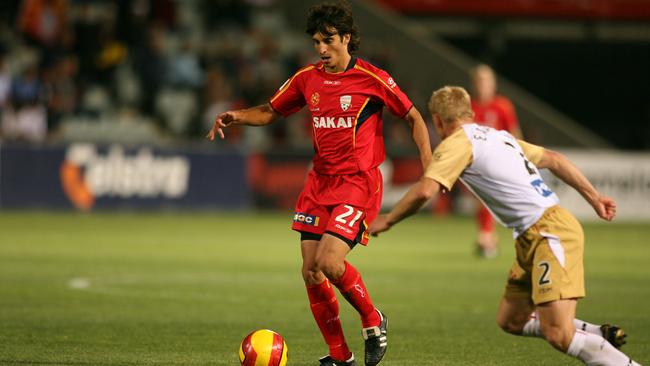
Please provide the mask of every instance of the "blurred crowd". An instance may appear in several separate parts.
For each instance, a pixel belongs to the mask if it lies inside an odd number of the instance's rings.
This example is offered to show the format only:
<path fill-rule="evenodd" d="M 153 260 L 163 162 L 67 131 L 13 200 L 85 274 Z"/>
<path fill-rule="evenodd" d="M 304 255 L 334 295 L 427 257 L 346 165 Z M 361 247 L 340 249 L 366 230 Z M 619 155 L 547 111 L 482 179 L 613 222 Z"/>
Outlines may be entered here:
<path fill-rule="evenodd" d="M 23 141 L 34 143 L 75 141 L 157 143 L 168 141 L 184 141 L 202 138 L 219 112 L 264 103 L 295 70 L 313 60 L 308 38 L 289 29 L 274 0 L 199 0 L 195 1 L 153 0 L 23 0 L 3 2 L 0 23 L 0 140 L 5 141 Z M 258 148 L 309 144 L 308 130 L 303 123 L 279 123 L 267 129 L 229 129 L 226 144 L 242 143 Z"/>

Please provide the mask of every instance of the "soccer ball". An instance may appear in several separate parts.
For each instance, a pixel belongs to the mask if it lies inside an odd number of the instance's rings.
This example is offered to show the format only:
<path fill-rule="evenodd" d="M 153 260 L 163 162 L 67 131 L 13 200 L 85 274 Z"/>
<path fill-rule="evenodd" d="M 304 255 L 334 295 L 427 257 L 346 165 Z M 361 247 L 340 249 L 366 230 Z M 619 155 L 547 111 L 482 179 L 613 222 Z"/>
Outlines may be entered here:
<path fill-rule="evenodd" d="M 283 338 L 277 333 L 267 329 L 263 329 L 254 331 L 247 335 L 241 343 L 239 350 L 239 358 L 242 366 L 285 366 L 288 358 L 287 355 L 288 348 Z"/>

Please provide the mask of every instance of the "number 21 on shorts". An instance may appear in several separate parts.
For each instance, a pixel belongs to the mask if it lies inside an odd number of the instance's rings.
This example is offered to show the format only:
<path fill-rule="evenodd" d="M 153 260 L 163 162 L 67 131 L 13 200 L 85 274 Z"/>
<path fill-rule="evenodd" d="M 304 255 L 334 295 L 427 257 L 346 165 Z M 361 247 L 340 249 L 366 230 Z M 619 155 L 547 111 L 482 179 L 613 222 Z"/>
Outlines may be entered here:
<path fill-rule="evenodd" d="M 342 213 L 335 217 L 335 221 L 343 224 L 347 225 L 352 228 L 355 224 L 363 215 L 363 211 L 356 209 L 349 205 L 343 205 L 346 211 Z M 352 219 L 349 218 L 355 215 Z"/>

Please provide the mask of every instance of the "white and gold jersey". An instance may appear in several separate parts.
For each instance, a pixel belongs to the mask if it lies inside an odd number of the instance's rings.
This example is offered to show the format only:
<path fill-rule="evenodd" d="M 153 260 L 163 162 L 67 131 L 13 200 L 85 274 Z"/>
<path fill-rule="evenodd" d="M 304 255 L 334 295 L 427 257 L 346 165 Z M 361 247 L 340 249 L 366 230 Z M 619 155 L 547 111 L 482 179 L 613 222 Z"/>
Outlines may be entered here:
<path fill-rule="evenodd" d="M 475 124 L 465 124 L 451 135 L 441 142 L 434 152 L 432 161 L 425 173 L 426 177 L 433 179 L 449 190 L 458 178 L 487 206 L 497 220 L 509 228 L 513 228 L 515 237 L 534 224 L 543 214 L 546 208 L 559 204 L 559 199 L 545 184 L 535 164 L 540 160 L 543 154 L 543 148 L 516 139 L 507 132 Z"/>

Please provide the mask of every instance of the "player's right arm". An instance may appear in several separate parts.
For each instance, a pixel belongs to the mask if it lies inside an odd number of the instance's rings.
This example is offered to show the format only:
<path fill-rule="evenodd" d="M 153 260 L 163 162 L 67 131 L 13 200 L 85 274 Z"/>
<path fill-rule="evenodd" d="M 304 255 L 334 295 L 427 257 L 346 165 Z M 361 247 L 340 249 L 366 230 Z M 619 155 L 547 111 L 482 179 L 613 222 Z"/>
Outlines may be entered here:
<path fill-rule="evenodd" d="M 389 230 L 393 225 L 417 212 L 424 204 L 439 192 L 441 185 L 436 181 L 427 177 L 422 177 L 419 182 L 412 186 L 408 191 L 388 214 L 378 216 L 370 225 L 369 230 L 371 235 L 376 236 L 380 233 Z"/>
<path fill-rule="evenodd" d="M 472 147 L 463 129 L 459 130 L 441 142 L 436 149 L 429 165 L 425 170 L 423 176 L 400 200 L 388 214 L 379 216 L 370 224 L 369 231 L 373 236 L 390 229 L 393 225 L 417 212 L 422 206 L 442 189 L 449 191 L 454 184 L 472 160 Z"/>
<path fill-rule="evenodd" d="M 223 139 L 225 138 L 223 129 L 232 125 L 265 126 L 275 121 L 279 116 L 279 114 L 273 110 L 269 104 L 265 104 L 250 108 L 224 112 L 217 116 L 211 129 L 206 136 L 212 142 L 217 134 Z"/>
<path fill-rule="evenodd" d="M 585 200 L 591 205 L 599 217 L 605 220 L 610 221 L 616 216 L 616 203 L 612 198 L 600 194 L 583 173 L 567 158 L 563 154 L 521 141 L 518 141 L 528 159 L 541 169 L 547 168 L 557 177 L 580 193 Z"/>

